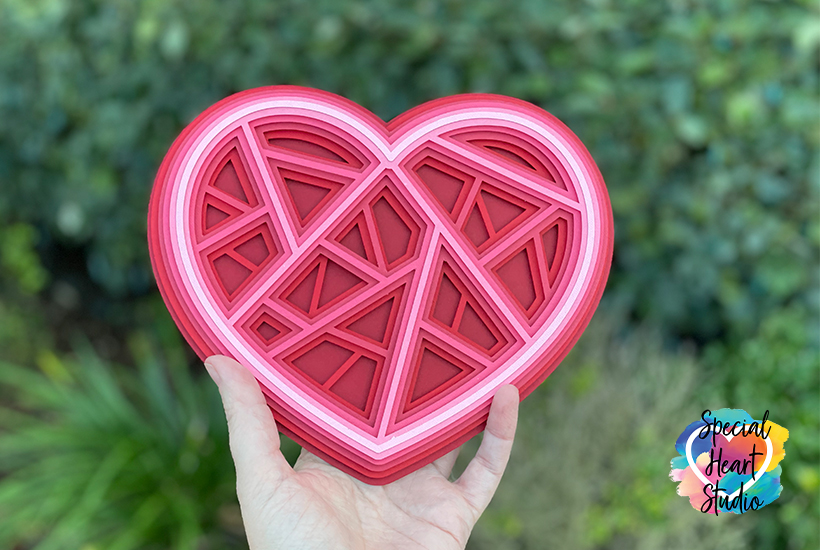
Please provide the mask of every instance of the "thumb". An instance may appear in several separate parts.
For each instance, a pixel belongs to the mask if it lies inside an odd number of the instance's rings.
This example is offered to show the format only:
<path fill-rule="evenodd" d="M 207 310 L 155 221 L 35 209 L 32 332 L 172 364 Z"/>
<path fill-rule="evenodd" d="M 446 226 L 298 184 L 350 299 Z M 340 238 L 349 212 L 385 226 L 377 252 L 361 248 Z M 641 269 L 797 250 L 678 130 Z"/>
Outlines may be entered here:
<path fill-rule="evenodd" d="M 236 466 L 238 488 L 251 487 L 258 482 L 261 476 L 272 476 L 275 483 L 291 469 L 280 450 L 280 440 L 275 420 L 258 383 L 250 371 L 233 359 L 223 356 L 212 356 L 205 360 L 206 370 L 217 385 L 222 399 L 228 425 L 231 452 Z"/>

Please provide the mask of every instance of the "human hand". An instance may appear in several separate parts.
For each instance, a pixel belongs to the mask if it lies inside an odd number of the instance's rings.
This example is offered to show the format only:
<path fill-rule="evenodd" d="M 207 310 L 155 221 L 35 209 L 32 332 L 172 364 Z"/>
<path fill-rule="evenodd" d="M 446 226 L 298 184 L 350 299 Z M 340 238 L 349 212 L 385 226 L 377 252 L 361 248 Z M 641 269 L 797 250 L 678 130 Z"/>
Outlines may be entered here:
<path fill-rule="evenodd" d="M 477 453 L 459 479 L 453 483 L 448 479 L 458 454 L 457 449 L 395 482 L 382 486 L 371 486 L 352 477 L 304 450 L 292 469 L 280 451 L 280 440 L 274 419 L 256 380 L 250 372 L 234 360 L 220 355 L 206 359 L 206 368 L 218 386 L 223 402 L 229 427 L 230 445 L 237 472 L 237 491 L 249 545 L 252 550 L 289 549 L 403 550 L 416 549 L 432 550 L 463 549 L 474 525 L 494 494 L 508 461 L 516 428 L 519 398 L 517 388 L 509 386 L 500 387 L 493 400 L 483 440 Z"/>

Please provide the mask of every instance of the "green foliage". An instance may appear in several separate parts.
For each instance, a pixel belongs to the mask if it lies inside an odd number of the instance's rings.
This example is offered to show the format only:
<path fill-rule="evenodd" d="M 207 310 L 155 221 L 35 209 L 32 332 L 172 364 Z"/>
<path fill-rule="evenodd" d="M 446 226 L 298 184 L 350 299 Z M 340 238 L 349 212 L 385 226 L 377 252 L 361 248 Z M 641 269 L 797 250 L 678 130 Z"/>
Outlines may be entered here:
<path fill-rule="evenodd" d="M 35 356 L 38 349 L 49 343 L 49 335 L 42 328 L 45 324 L 42 311 L 34 305 L 38 302 L 36 295 L 47 285 L 50 275 L 43 265 L 36 249 L 38 239 L 36 227 L 23 223 L 0 226 L 0 342 L 1 358 L 12 361 L 25 361 Z"/>
<path fill-rule="evenodd" d="M 592 336 L 525 405 L 516 464 L 476 535 L 475 548 L 541 548 L 546 536 L 561 548 L 669 548 L 744 543 L 763 548 L 817 547 L 818 531 L 806 518 L 818 516 L 818 362 L 820 149 L 818 88 L 820 13 L 809 0 L 558 0 L 552 1 L 336 0 L 0 0 L 0 351 L 0 546 L 27 541 L 48 547 L 229 547 L 238 528 L 221 412 L 210 384 L 183 370 L 188 361 L 159 307 L 144 242 L 147 199 L 158 164 L 177 133 L 205 107 L 235 91 L 270 84 L 301 84 L 343 94 L 388 119 L 423 101 L 454 93 L 477 91 L 507 94 L 537 103 L 565 121 L 587 145 L 608 183 L 616 222 L 615 256 L 604 308 L 625 312 L 622 331 L 650 321 L 672 354 L 657 350 L 655 335 L 620 344 L 600 331 L 601 345 Z M 693 416 L 694 403 L 745 408 L 754 416 L 769 407 L 772 418 L 790 430 L 781 501 L 760 511 L 750 533 L 731 517 L 715 530 L 671 492 L 664 469 L 679 423 Z M 65 349 L 68 329 L 88 336 L 104 356 L 139 365 L 137 371 L 112 365 L 81 347 L 75 358 L 47 350 Z M 674 349 L 692 341 L 697 360 L 676 355 Z M 39 366 L 35 373 L 8 363 Z"/>
<path fill-rule="evenodd" d="M 47 282 L 48 274 L 42 265 L 34 247 L 36 243 L 36 231 L 32 226 L 20 223 L 4 228 L 0 234 L 0 272 L 7 278 L 9 283 L 16 285 L 23 293 L 32 294 L 41 290 Z"/>
<path fill-rule="evenodd" d="M 0 396 L 7 394 L 8 404 L 0 407 L 0 476 L 5 476 L 0 484 L 0 545 L 6 549 L 25 542 L 40 550 L 71 548 L 129 549 L 134 548 L 221 548 L 242 541 L 242 528 L 234 493 L 235 478 L 227 444 L 225 421 L 214 385 L 205 377 L 192 377 L 186 369 L 179 345 L 162 361 L 146 337 L 138 335 L 130 340 L 139 366 L 136 372 L 104 362 L 84 344 L 73 357 L 63 359 L 44 351 L 38 360 L 40 372 L 0 362 Z"/>

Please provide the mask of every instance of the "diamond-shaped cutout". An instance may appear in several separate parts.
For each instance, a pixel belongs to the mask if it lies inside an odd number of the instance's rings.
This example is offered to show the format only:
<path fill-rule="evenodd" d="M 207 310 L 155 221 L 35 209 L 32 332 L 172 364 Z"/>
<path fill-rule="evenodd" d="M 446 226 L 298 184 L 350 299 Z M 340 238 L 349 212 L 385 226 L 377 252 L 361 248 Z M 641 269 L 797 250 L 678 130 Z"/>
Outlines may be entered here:
<path fill-rule="evenodd" d="M 270 309 L 265 306 L 261 310 L 256 312 L 244 326 L 245 330 L 261 345 L 263 349 L 270 349 L 277 342 L 290 333 L 292 329 L 282 321 L 276 317 Z"/>

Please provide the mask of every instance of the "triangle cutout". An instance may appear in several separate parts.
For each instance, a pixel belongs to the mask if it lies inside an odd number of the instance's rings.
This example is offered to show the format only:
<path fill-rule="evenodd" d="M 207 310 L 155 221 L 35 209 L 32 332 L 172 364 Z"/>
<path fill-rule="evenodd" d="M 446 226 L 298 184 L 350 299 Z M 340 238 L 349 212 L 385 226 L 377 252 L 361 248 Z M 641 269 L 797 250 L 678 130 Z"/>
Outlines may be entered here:
<path fill-rule="evenodd" d="M 228 160 L 226 164 L 222 167 L 214 181 L 213 186 L 222 191 L 247 204 L 250 203 L 240 181 L 239 176 L 232 160 Z"/>
<path fill-rule="evenodd" d="M 293 179 L 289 178 L 283 178 L 300 220 L 304 224 L 305 220 L 309 219 L 316 208 L 326 197 L 330 193 L 330 189 Z"/>
<path fill-rule="evenodd" d="M 377 263 L 373 244 L 365 217 L 364 212 L 360 212 L 349 225 L 345 227 L 336 239 L 337 242 L 363 259 L 368 261 L 374 265 L 378 264 Z"/>
<path fill-rule="evenodd" d="M 542 287 L 540 271 L 535 248 L 536 244 L 534 240 L 530 240 L 521 248 L 508 257 L 493 270 L 496 275 L 503 285 L 508 294 L 529 320 L 543 303 L 545 295 Z"/>
<path fill-rule="evenodd" d="M 389 335 L 387 329 L 391 314 L 395 305 L 395 299 L 391 298 L 372 311 L 351 324 L 347 327 L 349 330 L 377 343 L 383 344 Z"/>
<path fill-rule="evenodd" d="M 231 216 L 232 215 L 210 204 L 205 204 L 204 227 L 204 232 L 206 232 Z"/>
<path fill-rule="evenodd" d="M 365 282 L 356 275 L 332 260 L 328 258 L 318 300 L 317 307 L 322 308 L 329 304 L 336 301 L 341 297 Z"/>
<path fill-rule="evenodd" d="M 478 205 L 475 204 L 468 218 L 463 231 L 476 248 L 478 248 L 490 239 L 490 235 L 483 221 Z"/>
<path fill-rule="evenodd" d="M 352 251 L 364 259 L 367 259 L 367 253 L 362 235 L 362 233 L 358 224 L 357 224 L 352 227 L 348 233 L 341 238 L 339 242 L 345 247 Z"/>
<path fill-rule="evenodd" d="M 466 190 L 473 182 L 474 178 L 433 158 L 428 157 L 418 164 L 413 170 L 421 181 L 449 215 L 454 219 L 457 215 L 461 201 Z"/>
<path fill-rule="evenodd" d="M 226 200 L 233 200 L 238 201 L 237 207 L 244 205 L 253 207 L 257 205 L 257 200 L 254 191 L 254 184 L 250 181 L 240 154 L 238 140 L 234 139 L 224 148 L 225 152 L 217 163 L 214 171 L 210 177 L 209 187 L 212 193 L 220 195 Z"/>
<path fill-rule="evenodd" d="M 293 214 L 300 228 L 304 228 L 323 208 L 337 193 L 344 185 L 341 183 L 314 176 L 285 169 L 279 169 L 279 175 L 291 204 Z"/>
<path fill-rule="evenodd" d="M 210 192 L 206 192 L 203 198 L 201 220 L 202 218 L 201 233 L 202 236 L 206 236 L 229 220 L 237 217 L 242 214 L 241 210 L 220 199 Z"/>
<path fill-rule="evenodd" d="M 391 339 L 402 301 L 405 285 L 403 285 L 357 312 L 340 324 L 339 328 L 387 349 Z"/>
<path fill-rule="evenodd" d="M 374 382 L 379 379 L 379 374 L 381 370 L 381 364 L 372 358 L 361 355 L 341 375 L 329 388 L 332 393 L 348 404 L 357 412 L 367 417 L 375 394 Z"/>
<path fill-rule="evenodd" d="M 463 362 L 424 338 L 420 345 L 406 392 L 402 415 L 409 413 L 459 384 L 476 372 L 476 367 Z"/>
<path fill-rule="evenodd" d="M 498 233 L 514 221 L 526 211 L 525 208 L 501 197 L 486 190 L 481 190 L 481 196 L 490 219 L 493 231 Z"/>

